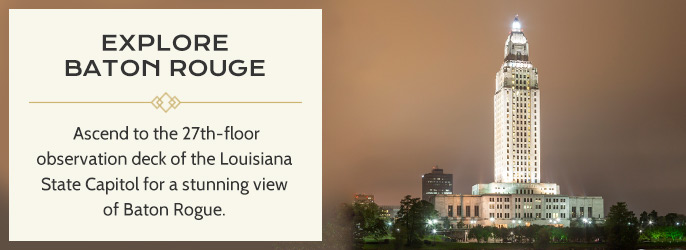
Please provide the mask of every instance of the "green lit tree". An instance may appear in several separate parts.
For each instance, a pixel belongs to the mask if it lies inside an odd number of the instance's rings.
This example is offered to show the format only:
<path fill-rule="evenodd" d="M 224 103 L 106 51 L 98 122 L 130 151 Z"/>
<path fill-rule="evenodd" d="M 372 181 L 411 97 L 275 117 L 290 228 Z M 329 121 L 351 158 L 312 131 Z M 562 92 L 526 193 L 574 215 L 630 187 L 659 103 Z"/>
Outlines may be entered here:
<path fill-rule="evenodd" d="M 682 239 L 684 235 L 684 231 L 675 226 L 667 226 L 664 228 L 665 236 L 668 238 L 672 241 L 677 241 Z"/>
<path fill-rule="evenodd" d="M 554 241 L 562 242 L 567 240 L 567 229 L 558 227 L 554 227 L 550 228 L 551 239 Z"/>

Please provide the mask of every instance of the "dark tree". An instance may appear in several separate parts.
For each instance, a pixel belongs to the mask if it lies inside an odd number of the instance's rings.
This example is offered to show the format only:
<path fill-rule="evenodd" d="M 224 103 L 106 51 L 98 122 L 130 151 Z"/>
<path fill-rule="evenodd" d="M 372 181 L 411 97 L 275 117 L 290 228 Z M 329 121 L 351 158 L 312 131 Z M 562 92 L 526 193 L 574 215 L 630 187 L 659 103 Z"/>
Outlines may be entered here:
<path fill-rule="evenodd" d="M 377 204 L 373 203 L 353 203 L 353 223 L 357 228 L 355 238 L 362 239 L 365 237 L 369 236 L 373 237 L 377 239 L 382 237 L 387 234 L 386 224 L 383 218 L 381 217 L 382 213 L 381 208 Z"/>
<path fill-rule="evenodd" d="M 416 246 L 421 244 L 421 239 L 429 232 L 430 228 L 428 227 L 429 221 L 438 218 L 438 213 L 434 208 L 433 204 L 430 203 L 419 198 L 413 198 L 408 194 L 401 202 L 401 207 L 397 214 L 396 231 L 394 234 L 399 236 L 395 238 L 400 237 L 407 240 L 407 245 Z"/>
<path fill-rule="evenodd" d="M 613 249 L 631 249 L 635 248 L 639 236 L 638 227 L 638 221 L 633 212 L 628 210 L 626 203 L 622 202 L 619 202 L 611 207 L 605 225 L 605 229 L 607 233 L 607 238 L 608 248 Z"/>
<path fill-rule="evenodd" d="M 655 223 L 657 222 L 659 218 L 658 217 L 658 213 L 654 210 L 653 210 L 649 213 L 648 217 L 649 221 L 653 221 L 651 222 Z"/>
<path fill-rule="evenodd" d="M 459 229 L 461 229 L 465 227 L 465 225 L 462 220 L 459 220 L 457 223 L 456 227 Z"/>
<path fill-rule="evenodd" d="M 450 221 L 449 217 L 444 217 L 444 219 L 442 223 L 444 225 L 442 225 L 444 230 L 449 230 L 451 227 Z"/>
<path fill-rule="evenodd" d="M 541 226 L 534 224 L 531 225 L 523 228 L 523 235 L 527 240 L 530 244 L 532 242 L 537 232 Z"/>
<path fill-rule="evenodd" d="M 642 226 L 647 226 L 649 221 L 648 214 L 646 211 L 643 211 L 640 215 L 639 219 L 641 227 Z"/>
<path fill-rule="evenodd" d="M 678 217 L 679 216 L 675 213 L 668 213 L 668 214 L 664 216 L 665 222 L 667 226 L 672 226 L 676 224 Z"/>
<path fill-rule="evenodd" d="M 548 228 L 546 227 L 540 227 L 536 232 L 534 238 L 534 248 L 537 249 L 547 249 L 549 246 L 550 242 L 551 234 Z"/>
<path fill-rule="evenodd" d="M 497 231 L 496 237 L 500 239 L 503 241 L 506 239 L 510 238 L 512 236 L 511 232 L 512 232 L 510 229 L 506 228 L 502 227 L 504 228 L 499 228 Z"/>
<path fill-rule="evenodd" d="M 477 242 L 487 242 L 492 233 L 492 230 L 488 227 L 484 227 L 481 225 L 477 225 L 469 230 L 468 237 L 477 240 Z"/>

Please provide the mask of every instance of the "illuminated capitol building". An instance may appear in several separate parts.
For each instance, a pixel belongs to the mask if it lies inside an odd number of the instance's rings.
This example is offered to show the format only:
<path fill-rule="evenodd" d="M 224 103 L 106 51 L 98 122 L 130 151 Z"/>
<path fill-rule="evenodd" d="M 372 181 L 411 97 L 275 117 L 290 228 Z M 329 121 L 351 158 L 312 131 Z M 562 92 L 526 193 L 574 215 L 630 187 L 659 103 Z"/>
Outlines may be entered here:
<path fill-rule="evenodd" d="M 599 196 L 573 196 L 561 195 L 559 185 L 552 183 L 541 183 L 541 113 L 541 95 L 538 79 L 538 72 L 529 59 L 529 45 L 519 21 L 516 16 L 505 43 L 504 54 L 504 62 L 496 74 L 494 101 L 494 167 L 495 183 L 477 184 L 472 187 L 471 195 L 453 194 L 438 194 L 431 198 L 441 217 L 448 217 L 453 225 L 461 221 L 465 224 L 503 227 L 526 226 L 533 224 L 563 226 L 569 226 L 571 221 L 597 221 L 604 218 L 603 198 Z"/>

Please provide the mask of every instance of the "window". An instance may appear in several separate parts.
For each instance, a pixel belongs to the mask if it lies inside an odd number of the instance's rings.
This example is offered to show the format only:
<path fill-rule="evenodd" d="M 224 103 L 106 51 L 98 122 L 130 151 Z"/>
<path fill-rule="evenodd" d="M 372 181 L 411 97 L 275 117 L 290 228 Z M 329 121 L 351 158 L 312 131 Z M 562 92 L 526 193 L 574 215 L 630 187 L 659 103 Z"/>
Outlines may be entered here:
<path fill-rule="evenodd" d="M 582 217 L 583 219 L 584 215 L 584 207 L 580 207 L 580 217 Z"/>
<path fill-rule="evenodd" d="M 470 206 L 466 206 L 465 209 L 466 209 L 465 212 L 465 217 L 471 217 L 471 213 L 470 208 L 471 208 Z"/>
<path fill-rule="evenodd" d="M 461 206 L 457 206 L 457 216 L 460 217 L 462 216 L 462 206 L 460 205 Z"/>
<path fill-rule="evenodd" d="M 448 217 L 453 217 L 453 205 L 449 205 L 448 208 Z"/>
<path fill-rule="evenodd" d="M 592 207 L 588 207 L 588 216 L 586 217 L 591 218 L 593 217 L 592 211 Z"/>
<path fill-rule="evenodd" d="M 572 218 L 576 218 L 576 207 L 572 207 L 572 211 L 571 216 Z"/>
<path fill-rule="evenodd" d="M 475 206 L 474 211 L 475 217 L 479 217 L 480 216 L 479 213 L 479 206 Z"/>

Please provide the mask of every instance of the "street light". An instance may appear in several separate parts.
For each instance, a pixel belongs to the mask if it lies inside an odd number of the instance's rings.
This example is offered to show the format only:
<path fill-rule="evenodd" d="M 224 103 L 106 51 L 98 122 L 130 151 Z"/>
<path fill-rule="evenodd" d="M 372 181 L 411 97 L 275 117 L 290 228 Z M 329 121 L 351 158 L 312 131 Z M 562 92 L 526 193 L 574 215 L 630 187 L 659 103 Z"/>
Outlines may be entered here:
<path fill-rule="evenodd" d="M 653 223 L 652 219 L 650 222 L 649 220 L 649 224 L 652 225 Z"/>
<path fill-rule="evenodd" d="M 589 223 L 591 223 L 591 221 L 586 218 L 581 219 L 583 220 L 584 226 L 584 239 L 587 243 L 588 240 L 587 237 L 587 228 Z"/>
<path fill-rule="evenodd" d="M 432 233 L 434 236 L 433 235 L 434 240 L 434 244 L 435 246 L 436 236 L 436 232 L 437 232 L 435 228 L 434 230 L 433 228 Z"/>

